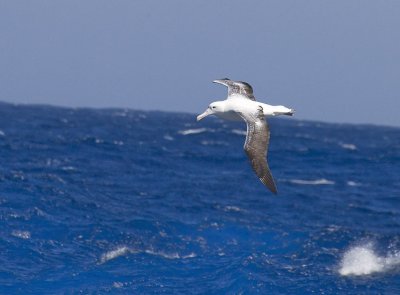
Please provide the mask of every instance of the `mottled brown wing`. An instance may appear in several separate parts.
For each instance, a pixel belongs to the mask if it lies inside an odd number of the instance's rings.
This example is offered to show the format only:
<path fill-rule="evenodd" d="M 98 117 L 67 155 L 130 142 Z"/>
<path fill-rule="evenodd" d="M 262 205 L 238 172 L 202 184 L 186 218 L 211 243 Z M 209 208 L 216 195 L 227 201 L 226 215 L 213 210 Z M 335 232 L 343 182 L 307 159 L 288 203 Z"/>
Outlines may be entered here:
<path fill-rule="evenodd" d="M 239 82 L 235 82 L 239 85 L 240 89 L 240 93 L 245 96 L 249 99 L 255 101 L 256 101 L 255 97 L 253 93 L 253 89 L 251 85 L 249 83 L 241 81 L 237 81 Z"/>
<path fill-rule="evenodd" d="M 253 89 L 251 85 L 246 82 L 240 81 L 234 81 L 227 78 L 216 80 L 213 82 L 216 83 L 224 85 L 228 88 L 228 97 L 234 94 L 240 94 L 244 96 L 246 98 L 251 100 L 256 101 L 256 100 L 253 93 Z"/>
<path fill-rule="evenodd" d="M 270 134 L 268 126 L 263 113 L 261 106 L 257 115 L 253 118 L 247 118 L 242 115 L 247 124 L 247 133 L 246 140 L 244 145 L 244 149 L 250 161 L 252 167 L 254 171 L 264 185 L 269 188 L 272 193 L 277 194 L 277 189 L 272 175 L 269 168 L 267 161 L 267 154 L 269 142 Z"/>

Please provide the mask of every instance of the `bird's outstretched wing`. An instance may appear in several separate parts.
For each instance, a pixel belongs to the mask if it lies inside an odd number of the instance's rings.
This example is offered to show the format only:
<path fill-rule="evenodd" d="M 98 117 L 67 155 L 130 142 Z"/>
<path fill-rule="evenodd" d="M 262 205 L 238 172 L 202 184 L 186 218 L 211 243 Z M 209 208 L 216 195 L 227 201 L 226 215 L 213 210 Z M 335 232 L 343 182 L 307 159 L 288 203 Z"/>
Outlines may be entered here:
<path fill-rule="evenodd" d="M 234 81 L 227 78 L 223 78 L 225 79 L 221 79 L 215 80 L 212 82 L 227 86 L 228 88 L 228 99 L 233 94 L 240 94 L 245 97 L 251 100 L 256 101 L 256 100 L 253 93 L 253 89 L 251 85 L 245 82 L 241 81 Z"/>
<path fill-rule="evenodd" d="M 246 121 L 247 125 L 247 133 L 246 140 L 244 145 L 244 149 L 251 163 L 252 168 L 263 184 L 267 187 L 275 194 L 277 193 L 277 189 L 272 175 L 267 162 L 267 155 L 268 147 L 269 143 L 270 133 L 267 123 L 264 116 L 262 107 L 260 106 L 256 113 L 252 116 L 243 114 L 240 114 L 242 118 Z"/>

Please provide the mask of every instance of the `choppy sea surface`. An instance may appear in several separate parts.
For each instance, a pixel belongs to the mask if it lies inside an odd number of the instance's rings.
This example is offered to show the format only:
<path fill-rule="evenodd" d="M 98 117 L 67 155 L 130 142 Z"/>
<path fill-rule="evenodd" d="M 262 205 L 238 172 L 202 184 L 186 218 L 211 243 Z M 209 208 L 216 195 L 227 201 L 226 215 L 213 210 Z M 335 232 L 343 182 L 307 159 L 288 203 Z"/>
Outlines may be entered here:
<path fill-rule="evenodd" d="M 0 104 L 0 294 L 285 294 L 400 294 L 400 128 L 359 125 L 332 124 L 276 118 L 270 118 L 271 138 L 269 162 L 278 187 L 278 195 L 274 196 L 261 184 L 252 171 L 242 148 L 245 137 L 245 125 L 209 118 L 197 123 L 193 114 L 150 112 L 116 109 L 98 110 Z"/>

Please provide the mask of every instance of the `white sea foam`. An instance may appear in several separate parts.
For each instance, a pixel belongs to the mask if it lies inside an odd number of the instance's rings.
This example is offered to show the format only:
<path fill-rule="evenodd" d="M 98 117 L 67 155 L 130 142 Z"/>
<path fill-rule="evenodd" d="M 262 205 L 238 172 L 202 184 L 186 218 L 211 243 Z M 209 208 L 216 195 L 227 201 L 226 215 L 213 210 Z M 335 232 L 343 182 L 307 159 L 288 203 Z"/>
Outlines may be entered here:
<path fill-rule="evenodd" d="M 367 244 L 350 248 L 344 255 L 341 262 L 339 270 L 339 274 L 345 276 L 354 275 L 356 276 L 369 275 L 373 273 L 382 272 L 386 271 L 400 264 L 400 253 L 389 254 L 383 257 L 376 254 L 373 248 L 373 243 L 367 243 Z"/>
<path fill-rule="evenodd" d="M 67 171 L 73 171 L 77 170 L 75 167 L 71 166 L 65 166 L 61 167 L 62 170 Z"/>
<path fill-rule="evenodd" d="M 124 283 L 120 282 L 114 282 L 113 285 L 114 288 L 122 288 L 124 285 Z"/>
<path fill-rule="evenodd" d="M 25 231 L 16 230 L 12 231 L 11 235 L 18 238 L 24 239 L 28 239 L 32 236 L 31 235 L 29 231 Z"/>
<path fill-rule="evenodd" d="M 347 185 L 350 186 L 360 186 L 361 184 L 354 181 L 347 181 Z"/>
<path fill-rule="evenodd" d="M 234 129 L 231 131 L 233 134 L 241 135 L 245 135 L 244 136 L 248 133 L 244 130 Z"/>
<path fill-rule="evenodd" d="M 0 136 L 5 136 L 5 134 L 1 129 L 0 132 Z"/>
<path fill-rule="evenodd" d="M 197 134 L 202 133 L 208 130 L 205 128 L 199 128 L 197 129 L 192 129 L 182 130 L 178 131 L 179 134 L 186 135 Z"/>
<path fill-rule="evenodd" d="M 345 149 L 352 150 L 357 150 L 357 146 L 353 144 L 345 143 L 340 143 L 340 146 Z"/>
<path fill-rule="evenodd" d="M 291 183 L 303 185 L 331 185 L 335 184 L 335 182 L 322 178 L 323 179 L 309 180 L 294 179 L 290 180 Z"/>
<path fill-rule="evenodd" d="M 165 135 L 164 135 L 163 139 L 164 137 L 164 139 L 169 141 L 173 141 L 175 139 L 173 137 L 167 134 Z"/>
<path fill-rule="evenodd" d="M 130 250 L 129 248 L 125 246 L 121 246 L 114 250 L 109 251 L 103 254 L 100 259 L 100 263 L 104 263 L 108 261 L 116 258 L 123 255 L 124 255 L 131 251 Z"/>
<path fill-rule="evenodd" d="M 168 259 L 184 259 L 197 257 L 195 253 L 191 253 L 187 255 L 180 255 L 179 253 L 175 252 L 167 253 L 162 251 L 146 250 L 145 249 L 144 253 L 151 255 L 159 256 Z"/>
<path fill-rule="evenodd" d="M 100 263 L 104 263 L 108 261 L 127 254 L 132 254 L 145 253 L 150 255 L 159 256 L 163 258 L 170 259 L 184 259 L 193 258 L 197 256 L 194 252 L 190 253 L 186 255 L 182 255 L 176 252 L 171 252 L 169 253 L 152 249 L 140 250 L 130 248 L 125 246 L 122 246 L 107 252 L 102 255 L 100 259 Z"/>
<path fill-rule="evenodd" d="M 242 211 L 239 207 L 235 206 L 225 206 L 224 209 L 224 211 L 230 211 L 237 212 Z"/>
<path fill-rule="evenodd" d="M 200 142 L 202 143 L 200 144 L 204 145 L 219 146 L 228 146 L 228 143 L 221 141 L 215 141 L 209 140 L 211 141 L 204 140 Z"/>
<path fill-rule="evenodd" d="M 122 146 L 123 144 L 124 146 L 124 142 L 123 141 L 119 141 L 115 140 L 114 139 L 113 144 Z"/>

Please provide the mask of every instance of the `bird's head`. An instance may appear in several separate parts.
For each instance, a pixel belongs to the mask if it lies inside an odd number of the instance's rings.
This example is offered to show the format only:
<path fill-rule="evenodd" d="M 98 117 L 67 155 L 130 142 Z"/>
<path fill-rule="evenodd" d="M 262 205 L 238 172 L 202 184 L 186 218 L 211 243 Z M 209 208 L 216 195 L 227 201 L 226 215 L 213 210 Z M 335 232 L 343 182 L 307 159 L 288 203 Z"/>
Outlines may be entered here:
<path fill-rule="evenodd" d="M 224 103 L 221 101 L 218 101 L 211 103 L 207 109 L 206 110 L 206 111 L 201 114 L 197 116 L 197 121 L 199 121 L 209 115 L 216 114 L 224 112 Z"/>

